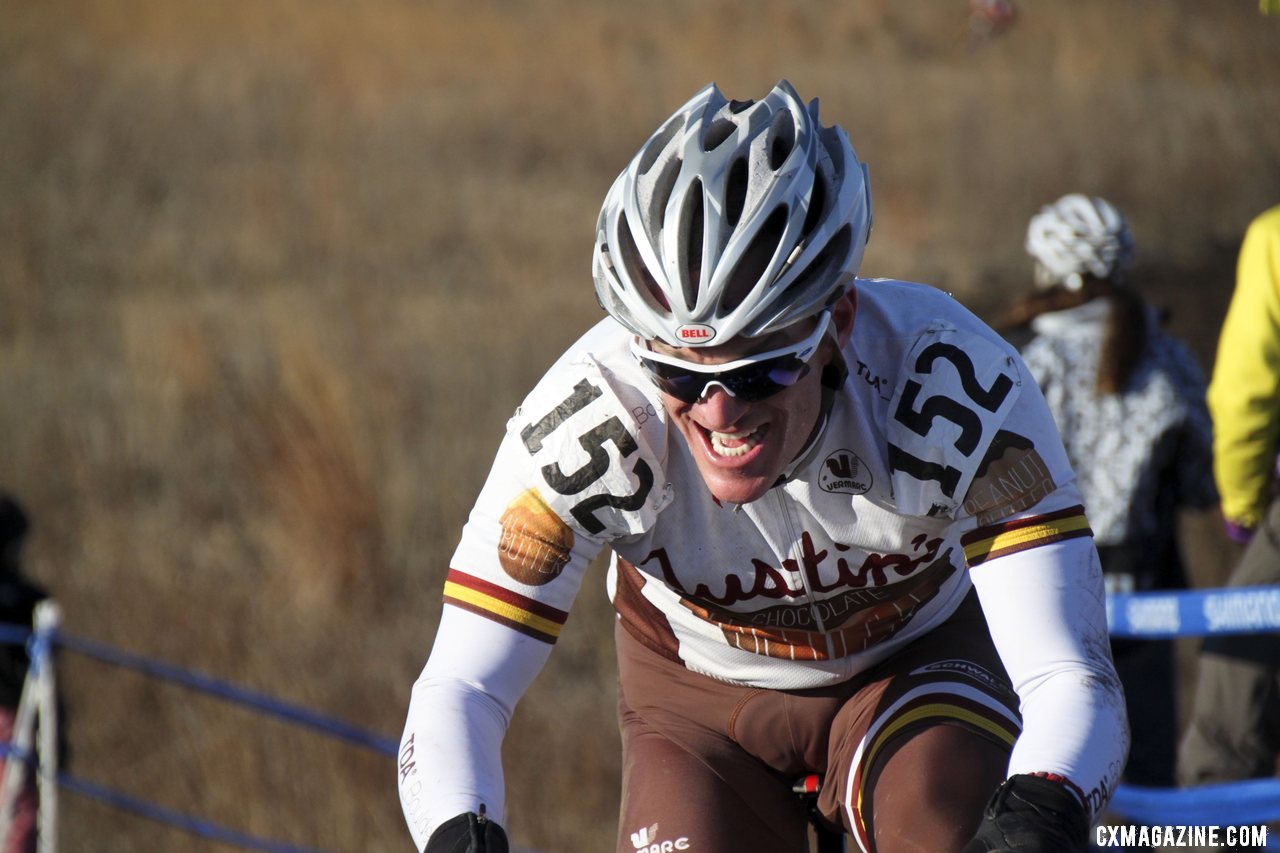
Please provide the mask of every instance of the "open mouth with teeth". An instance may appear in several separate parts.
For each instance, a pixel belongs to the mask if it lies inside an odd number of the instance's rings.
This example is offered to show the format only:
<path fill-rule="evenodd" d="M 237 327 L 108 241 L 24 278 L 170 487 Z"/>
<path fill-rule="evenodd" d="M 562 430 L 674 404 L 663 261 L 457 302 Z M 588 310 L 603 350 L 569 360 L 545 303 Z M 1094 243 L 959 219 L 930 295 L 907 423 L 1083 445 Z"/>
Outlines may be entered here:
<path fill-rule="evenodd" d="M 716 455 L 728 458 L 734 458 L 746 455 L 761 442 L 764 430 L 758 427 L 747 433 L 727 433 L 707 430 L 712 449 Z"/>

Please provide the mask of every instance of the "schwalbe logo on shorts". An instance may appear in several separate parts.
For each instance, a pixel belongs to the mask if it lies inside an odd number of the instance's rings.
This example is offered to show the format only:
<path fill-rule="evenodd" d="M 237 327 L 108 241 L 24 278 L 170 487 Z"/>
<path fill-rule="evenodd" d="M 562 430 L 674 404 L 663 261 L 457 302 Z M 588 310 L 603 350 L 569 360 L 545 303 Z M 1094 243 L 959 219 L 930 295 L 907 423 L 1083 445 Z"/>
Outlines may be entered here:
<path fill-rule="evenodd" d="M 910 675 L 933 674 L 943 674 L 964 676 L 985 685 L 989 688 L 1005 693 L 1009 693 L 1009 685 L 1002 680 L 989 670 L 970 661 L 959 659 L 950 659 L 933 662 L 920 667 L 912 671 Z"/>

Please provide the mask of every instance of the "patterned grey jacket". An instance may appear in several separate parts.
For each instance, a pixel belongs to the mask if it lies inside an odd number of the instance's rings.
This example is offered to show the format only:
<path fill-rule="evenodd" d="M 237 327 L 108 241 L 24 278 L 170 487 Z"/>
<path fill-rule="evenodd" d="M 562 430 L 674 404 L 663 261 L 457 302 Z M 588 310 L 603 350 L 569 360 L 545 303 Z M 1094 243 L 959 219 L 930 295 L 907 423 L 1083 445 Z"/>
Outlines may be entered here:
<path fill-rule="evenodd" d="M 1174 540 L 1178 508 L 1208 509 L 1217 503 L 1217 495 L 1212 474 L 1211 423 L 1205 402 L 1205 380 L 1201 368 L 1187 347 L 1161 330 L 1153 313 L 1145 352 L 1128 387 L 1122 393 L 1099 396 L 1095 384 L 1111 303 L 1105 299 L 1096 299 L 1076 308 L 1039 315 L 1031 325 L 1036 337 L 1024 347 L 1024 360 L 1042 389 L 1058 425 L 1085 500 L 1086 511 L 1099 546 L 1133 546 L 1141 548 Z"/>

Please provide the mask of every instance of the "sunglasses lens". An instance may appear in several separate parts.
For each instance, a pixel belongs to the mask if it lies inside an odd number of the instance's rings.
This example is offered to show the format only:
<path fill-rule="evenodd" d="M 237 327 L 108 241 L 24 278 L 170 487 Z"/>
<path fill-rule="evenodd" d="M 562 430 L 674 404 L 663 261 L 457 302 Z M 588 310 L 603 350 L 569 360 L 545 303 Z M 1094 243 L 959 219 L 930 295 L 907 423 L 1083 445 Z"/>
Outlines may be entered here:
<path fill-rule="evenodd" d="M 792 356 L 784 356 L 744 367 L 726 374 L 723 378 L 724 384 L 739 398 L 748 402 L 757 402 L 765 399 L 798 382 L 808 371 L 808 364 Z"/>
<path fill-rule="evenodd" d="M 664 392 L 686 403 L 695 403 L 701 395 L 702 390 L 709 378 L 706 374 L 701 374 L 671 365 L 642 358 L 641 364 L 655 384 Z"/>
<path fill-rule="evenodd" d="M 658 385 L 668 394 L 686 403 L 691 404 L 697 402 L 707 381 L 707 376 L 689 372 L 681 375 L 671 376 L 660 379 Z"/>
<path fill-rule="evenodd" d="M 708 373 L 691 370 L 642 358 L 641 362 L 657 386 L 666 393 L 688 404 L 696 403 L 702 396 L 707 385 L 712 382 L 720 383 L 736 397 L 746 402 L 759 402 L 797 383 L 809 370 L 808 364 L 793 356 L 785 356 L 753 364 L 749 364 L 725 373 Z"/>

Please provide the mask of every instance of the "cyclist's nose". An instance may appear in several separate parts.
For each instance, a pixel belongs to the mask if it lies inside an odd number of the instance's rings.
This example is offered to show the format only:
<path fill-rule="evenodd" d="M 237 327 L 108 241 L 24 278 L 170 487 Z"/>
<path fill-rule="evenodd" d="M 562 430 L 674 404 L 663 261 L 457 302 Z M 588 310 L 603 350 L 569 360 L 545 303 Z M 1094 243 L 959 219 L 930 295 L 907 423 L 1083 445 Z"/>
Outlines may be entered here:
<path fill-rule="evenodd" d="M 695 416 L 701 425 L 707 428 L 717 430 L 729 430 L 743 417 L 750 408 L 750 404 L 730 394 L 724 386 L 717 382 L 711 382 L 704 390 L 704 394 L 694 406 Z"/>

